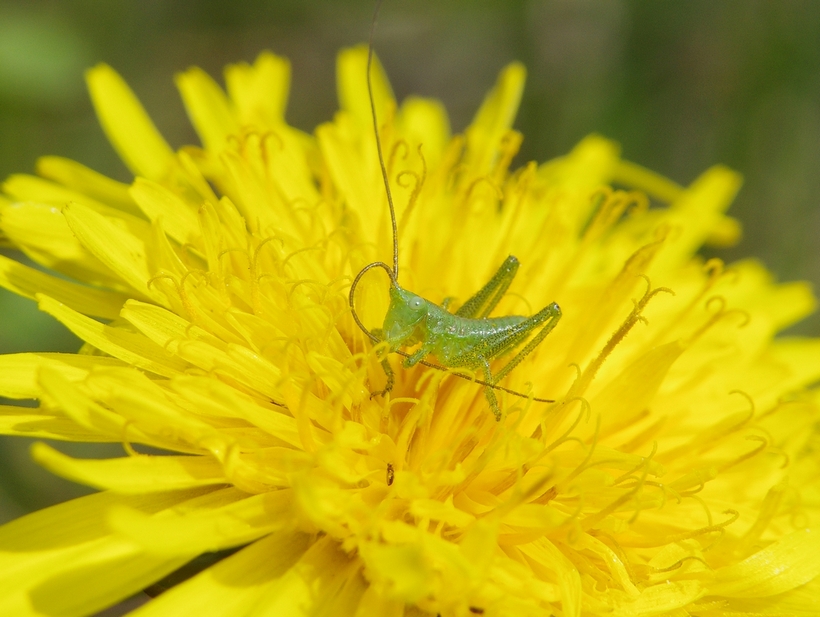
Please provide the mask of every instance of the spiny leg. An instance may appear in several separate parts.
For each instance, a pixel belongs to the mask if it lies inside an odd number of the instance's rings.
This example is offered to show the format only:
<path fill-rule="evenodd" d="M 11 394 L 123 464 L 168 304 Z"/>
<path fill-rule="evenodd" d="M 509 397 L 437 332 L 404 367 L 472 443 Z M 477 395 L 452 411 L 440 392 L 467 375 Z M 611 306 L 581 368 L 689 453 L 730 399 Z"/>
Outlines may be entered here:
<path fill-rule="evenodd" d="M 388 361 L 386 355 L 380 362 L 387 380 L 384 389 L 370 393 L 370 397 L 371 399 L 376 396 L 382 396 L 391 391 L 394 385 L 394 373 Z M 371 331 L 372 335 L 382 340 L 382 329 L 378 328 Z"/>
<path fill-rule="evenodd" d="M 420 361 L 429 353 L 427 349 L 423 344 L 422 347 L 415 352 L 411 355 L 407 356 L 402 365 L 406 368 L 411 368 L 416 365 Z"/>
<path fill-rule="evenodd" d="M 485 395 L 497 422 L 501 422 L 502 414 L 494 390 L 489 386 L 485 386 L 484 390 Z M 482 358 L 482 366 L 486 382 L 489 384 L 495 384 L 495 379 L 492 374 L 489 363 L 486 359 Z"/>
<path fill-rule="evenodd" d="M 556 326 L 562 315 L 561 310 L 557 303 L 554 302 L 543 309 L 520 324 L 523 336 L 526 336 L 541 324 L 544 324 L 540 331 L 495 375 L 495 380 L 491 383 L 496 383 L 508 374 L 528 355 L 533 351 Z"/>
<path fill-rule="evenodd" d="M 394 385 L 394 373 L 386 357 L 381 360 L 380 363 L 385 373 L 387 380 L 386 384 L 383 390 L 369 393 L 371 399 L 376 396 L 382 396 L 391 391 Z"/>
<path fill-rule="evenodd" d="M 510 254 L 505 260 L 487 284 L 459 308 L 455 315 L 462 317 L 475 318 L 484 318 L 495 308 L 511 284 L 518 270 L 519 260 Z"/>
<path fill-rule="evenodd" d="M 487 383 L 493 386 L 508 374 L 530 353 L 535 349 L 554 328 L 560 319 L 561 313 L 560 307 L 553 302 L 542 310 L 521 322 L 513 331 L 508 331 L 502 335 L 488 338 L 484 343 L 483 349 L 477 352 L 475 357 L 483 369 Z M 501 355 L 513 349 L 527 338 L 535 330 L 543 324 L 539 332 L 501 369 L 493 376 L 489 364 L 488 359 Z M 485 395 L 498 422 L 501 418 L 501 412 L 493 388 L 489 386 L 485 389 Z"/>

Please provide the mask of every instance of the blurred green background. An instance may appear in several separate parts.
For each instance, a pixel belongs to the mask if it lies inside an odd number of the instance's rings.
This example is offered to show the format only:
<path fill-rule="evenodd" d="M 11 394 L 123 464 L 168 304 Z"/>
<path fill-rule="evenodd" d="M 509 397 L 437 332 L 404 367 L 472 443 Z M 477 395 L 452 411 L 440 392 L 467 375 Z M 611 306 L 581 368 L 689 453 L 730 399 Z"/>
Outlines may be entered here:
<path fill-rule="evenodd" d="M 716 253 L 728 261 L 749 254 L 763 259 L 779 279 L 820 281 L 820 207 L 820 2 L 809 0 L 514 0 L 500 1 L 386 0 L 378 26 L 375 45 L 400 99 L 411 93 L 437 97 L 446 103 L 455 132 L 465 127 L 500 68 L 515 58 L 528 65 L 529 79 L 517 126 L 526 136 L 520 160 L 545 160 L 563 153 L 593 130 L 621 142 L 626 157 L 686 184 L 711 165 L 722 162 L 742 172 L 747 182 L 731 212 L 744 223 L 744 238 L 738 247 Z M 47 153 L 70 157 L 120 180 L 131 181 L 98 127 L 84 89 L 83 70 L 101 60 L 111 64 L 128 80 L 169 142 L 175 146 L 196 141 L 171 79 L 176 72 L 197 64 L 218 78 L 225 63 L 253 60 L 262 48 L 291 58 L 293 77 L 288 120 L 305 131 L 330 118 L 336 108 L 334 69 L 337 49 L 366 40 L 372 9 L 371 1 L 215 0 L 176 2 L 157 0 L 92 0 L 42 1 L 2 0 L 0 7 L 0 176 L 33 171 L 36 158 Z M 0 438 L 0 522 L 86 491 L 30 465 L 27 440 Z M 80 343 L 30 302 L 0 290 L 0 351 L 52 350 L 75 351 Z M 57 446 L 74 455 L 122 455 L 121 447 Z M 820 335 L 820 319 L 814 316 L 791 331 Z"/>

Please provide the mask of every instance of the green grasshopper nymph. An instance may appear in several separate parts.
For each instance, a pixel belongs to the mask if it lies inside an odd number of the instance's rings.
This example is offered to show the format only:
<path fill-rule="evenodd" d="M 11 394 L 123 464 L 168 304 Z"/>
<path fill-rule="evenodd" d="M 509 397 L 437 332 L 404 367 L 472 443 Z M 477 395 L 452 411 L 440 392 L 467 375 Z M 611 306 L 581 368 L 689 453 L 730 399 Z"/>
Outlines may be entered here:
<path fill-rule="evenodd" d="M 373 33 L 381 0 L 376 6 L 370 32 L 366 79 L 378 155 L 391 218 L 393 247 L 393 268 L 382 262 L 374 262 L 367 265 L 357 274 L 351 285 L 349 303 L 356 324 L 375 343 L 387 342 L 388 350 L 406 356 L 403 364 L 407 369 L 420 363 L 438 369 L 458 368 L 482 371 L 484 379 L 474 381 L 484 386 L 486 398 L 497 421 L 501 421 L 502 415 L 494 390 L 501 390 L 520 397 L 530 398 L 523 394 L 497 384 L 545 339 L 561 318 L 561 309 L 555 301 L 530 317 L 518 316 L 488 317 L 510 287 L 520 264 L 515 256 L 508 256 L 487 284 L 452 314 L 448 310 L 449 298 L 439 305 L 399 286 L 398 237 L 395 210 L 380 139 L 371 80 L 371 69 L 373 54 Z M 371 332 L 362 324 L 355 310 L 354 297 L 356 287 L 364 274 L 374 267 L 383 268 L 391 279 L 390 302 L 382 329 Z M 385 389 L 370 396 L 383 395 L 392 389 L 394 381 L 393 370 L 385 357 L 381 362 L 387 378 Z M 525 345 L 501 368 L 494 373 L 489 362 L 512 352 L 527 340 Z M 413 353 L 404 352 L 400 348 L 421 343 Z M 435 356 L 440 365 L 433 364 L 423 359 L 429 355 Z M 550 399 L 533 398 L 537 402 L 555 402 Z"/>

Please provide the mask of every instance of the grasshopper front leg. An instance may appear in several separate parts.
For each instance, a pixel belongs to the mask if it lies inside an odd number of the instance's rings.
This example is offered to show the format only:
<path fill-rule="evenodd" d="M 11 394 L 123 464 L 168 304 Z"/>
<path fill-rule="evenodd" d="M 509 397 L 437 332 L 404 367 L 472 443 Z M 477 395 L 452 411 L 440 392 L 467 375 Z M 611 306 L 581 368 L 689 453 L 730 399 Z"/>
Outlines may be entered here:
<path fill-rule="evenodd" d="M 380 362 L 387 378 L 387 382 L 383 390 L 371 393 L 371 398 L 378 395 L 383 395 L 391 391 L 394 385 L 394 373 L 386 357 Z M 423 345 L 418 350 L 411 355 L 405 358 L 403 365 L 406 368 L 411 368 L 420 362 L 429 352 L 428 346 Z M 381 336 L 381 330 L 374 330 L 379 336 Z"/>
<path fill-rule="evenodd" d="M 406 368 L 411 368 L 424 358 L 429 352 L 423 344 L 418 350 L 404 360 L 403 365 Z"/>
<path fill-rule="evenodd" d="M 384 389 L 380 391 L 371 392 L 370 395 L 371 399 L 376 396 L 382 396 L 391 391 L 394 385 L 394 373 L 386 357 L 380 362 L 387 379 Z"/>
<path fill-rule="evenodd" d="M 380 391 L 371 392 L 370 397 L 371 399 L 376 396 L 383 396 L 392 390 L 395 380 L 394 372 L 386 357 L 380 361 L 380 363 L 387 379 L 385 387 Z M 414 366 L 423 359 L 427 352 L 423 347 L 404 360 L 403 365 L 406 368 L 410 368 Z"/>
<path fill-rule="evenodd" d="M 394 373 L 389 363 L 386 354 L 385 357 L 381 359 L 380 363 L 386 376 L 386 386 L 380 391 L 375 391 L 370 393 L 370 397 L 371 399 L 376 396 L 382 396 L 391 391 L 394 385 L 395 378 L 394 377 Z M 380 339 L 382 338 L 382 330 L 380 329 L 373 329 L 371 334 Z"/>

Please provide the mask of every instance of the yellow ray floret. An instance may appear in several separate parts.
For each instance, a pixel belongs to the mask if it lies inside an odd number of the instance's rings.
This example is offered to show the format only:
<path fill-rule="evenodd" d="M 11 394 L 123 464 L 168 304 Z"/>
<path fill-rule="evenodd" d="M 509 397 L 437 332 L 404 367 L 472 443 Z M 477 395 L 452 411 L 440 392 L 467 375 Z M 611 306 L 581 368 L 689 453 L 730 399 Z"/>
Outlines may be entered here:
<path fill-rule="evenodd" d="M 101 124 L 108 138 L 123 161 L 133 173 L 151 179 L 161 179 L 166 175 L 173 156 L 171 148 L 160 134 L 133 93 L 121 77 L 108 65 L 100 64 L 85 73 L 92 101 Z"/>

